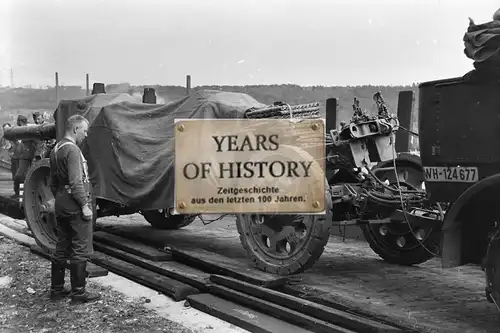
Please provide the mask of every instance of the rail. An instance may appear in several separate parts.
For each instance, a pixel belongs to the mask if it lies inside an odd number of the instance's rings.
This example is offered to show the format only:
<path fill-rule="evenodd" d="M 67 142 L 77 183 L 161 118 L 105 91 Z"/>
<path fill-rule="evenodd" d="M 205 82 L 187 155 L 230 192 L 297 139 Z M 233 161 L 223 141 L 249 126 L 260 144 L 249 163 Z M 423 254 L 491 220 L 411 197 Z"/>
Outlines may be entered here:
<path fill-rule="evenodd" d="M 276 332 L 280 331 L 303 332 L 337 332 L 341 333 L 372 332 L 408 332 L 408 328 L 377 318 L 370 317 L 305 299 L 285 290 L 287 285 L 293 282 L 293 277 L 281 277 L 250 268 L 239 260 L 221 256 L 211 252 L 199 249 L 194 250 L 176 247 L 158 248 L 145 244 L 135 239 L 100 228 L 94 235 L 94 251 L 88 277 L 94 277 L 106 275 L 100 267 L 127 278 L 168 296 L 175 301 L 185 301 L 187 305 L 212 315 L 251 332 Z M 31 246 L 32 252 L 48 259 L 49 255 L 37 246 Z M 30 236 L 30 232 L 25 227 L 18 231 Z M 242 317 L 241 313 L 250 314 Z"/>

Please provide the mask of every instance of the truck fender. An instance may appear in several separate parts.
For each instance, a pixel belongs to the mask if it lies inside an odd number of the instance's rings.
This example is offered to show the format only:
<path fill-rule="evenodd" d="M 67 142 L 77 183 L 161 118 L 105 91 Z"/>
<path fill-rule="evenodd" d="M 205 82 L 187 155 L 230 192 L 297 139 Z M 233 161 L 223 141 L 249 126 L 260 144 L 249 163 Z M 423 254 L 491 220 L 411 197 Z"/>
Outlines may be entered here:
<path fill-rule="evenodd" d="M 420 156 L 406 152 L 401 152 L 403 153 L 398 153 L 396 159 L 396 165 L 398 165 L 398 163 L 411 164 L 412 164 L 423 171 L 422 165 L 421 161 Z M 389 160 L 387 161 L 380 162 L 372 169 L 387 167 L 391 167 L 393 164 L 393 160 Z"/>
<path fill-rule="evenodd" d="M 471 207 L 470 203 L 484 191 L 497 187 L 500 189 L 500 173 L 495 175 L 485 178 L 472 185 L 457 198 L 446 211 L 444 218 L 442 230 L 442 264 L 444 268 L 450 268 L 465 264 L 463 260 L 462 254 L 465 243 L 463 243 L 469 239 L 473 240 L 477 239 L 470 235 L 467 237 L 462 237 L 462 229 L 471 218 L 467 218 L 468 214 L 476 210 L 475 207 Z M 479 229 L 480 225 L 476 223 L 477 227 L 474 231 Z"/>

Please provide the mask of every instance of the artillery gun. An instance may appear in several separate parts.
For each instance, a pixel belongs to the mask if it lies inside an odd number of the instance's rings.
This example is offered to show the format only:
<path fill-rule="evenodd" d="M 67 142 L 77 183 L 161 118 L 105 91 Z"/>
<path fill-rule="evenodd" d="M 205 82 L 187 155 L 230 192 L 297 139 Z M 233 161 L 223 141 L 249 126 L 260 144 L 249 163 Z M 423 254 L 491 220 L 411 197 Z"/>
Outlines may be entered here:
<path fill-rule="evenodd" d="M 26 179 L 23 185 L 24 191 L 21 202 L 26 220 L 41 247 L 49 252 L 53 251 L 55 242 L 54 233 L 55 228 L 54 217 L 54 199 L 49 186 L 49 175 L 50 167 L 49 158 L 51 150 L 55 144 L 55 140 L 60 140 L 64 134 L 66 123 L 66 119 L 75 114 L 81 114 L 91 122 L 95 118 L 103 106 L 124 102 L 137 103 L 136 99 L 128 94 L 105 94 L 103 83 L 94 83 L 92 95 L 83 99 L 65 100 L 60 102 L 54 114 L 55 123 L 45 123 L 37 126 L 13 127 L 4 133 L 4 137 L 8 140 L 19 140 L 52 141 L 42 152 L 36 152 L 34 160 L 26 175 Z M 189 224 L 194 220 L 195 216 L 173 215 L 167 215 L 155 210 L 143 211 L 137 208 L 132 208 L 104 200 L 94 198 L 93 204 L 94 212 L 94 223 L 97 218 L 108 216 L 131 214 L 139 212 L 155 227 L 163 229 L 175 229 Z M 143 104 L 154 104 L 157 99 L 153 88 L 145 88 L 142 100 Z M 89 148 L 85 146 L 81 149 Z"/>
<path fill-rule="evenodd" d="M 329 235 L 324 229 L 354 227 L 360 227 L 366 240 L 374 252 L 389 263 L 404 265 L 420 264 L 432 258 L 439 252 L 442 218 L 442 213 L 437 205 L 427 205 L 423 171 L 419 157 L 406 152 L 395 153 L 395 134 L 400 128 L 398 118 L 390 113 L 381 93 L 376 93 L 373 98 L 378 110 L 376 116 L 370 116 L 363 112 L 356 97 L 353 106 L 353 118 L 347 123 L 340 123 L 336 129 L 335 122 L 337 104 L 335 99 L 328 99 L 326 104 L 327 141 L 326 174 L 332 206 L 331 216 L 327 216 L 321 225 L 323 229 L 313 226 L 309 226 L 316 240 L 317 248 L 304 242 L 301 250 L 296 244 L 291 244 L 292 251 L 278 250 L 284 248 L 280 243 L 286 243 L 287 235 L 280 235 L 278 230 L 273 230 L 273 226 L 283 222 L 284 216 L 261 216 L 243 215 L 236 217 L 240 233 L 248 236 L 240 239 L 248 253 L 258 267 L 268 270 L 270 265 L 281 265 L 292 271 L 301 271 L 300 265 L 307 258 L 320 255 Z M 246 114 L 260 118 L 288 117 L 290 113 L 280 114 L 267 113 L 264 109 Z M 294 231 L 305 233 L 307 229 Z M 272 259 L 271 250 L 276 257 Z M 282 112 L 288 109 L 282 106 Z M 274 240 L 270 245 L 268 239 Z M 254 225 L 261 225 L 258 229 Z"/>
<path fill-rule="evenodd" d="M 423 172 L 418 157 L 408 154 L 396 154 L 394 147 L 394 136 L 399 127 L 398 119 L 390 113 L 380 93 L 373 96 L 379 110 L 377 115 L 369 116 L 362 111 L 356 99 L 353 106 L 354 115 L 349 123 L 328 127 L 336 113 L 336 100 L 327 99 L 327 116 L 326 196 L 327 210 L 325 215 L 265 215 L 243 214 L 235 216 L 241 242 L 254 265 L 264 271 L 284 275 L 299 273 L 312 266 L 321 255 L 329 239 L 332 226 L 359 226 L 373 250 L 388 262 L 406 265 L 421 263 L 433 257 L 433 251 L 440 235 L 441 218 L 437 209 L 426 204 L 423 186 Z M 153 195 L 167 198 L 154 207 L 137 196 L 144 194 L 146 188 L 138 188 L 136 197 L 127 201 L 122 198 L 131 181 L 123 177 L 127 172 L 141 170 L 141 166 L 155 169 L 154 165 L 163 163 L 160 158 L 172 158 L 166 155 L 151 162 L 138 158 L 130 159 L 130 151 L 117 157 L 117 151 L 126 149 L 125 144 L 150 144 L 154 135 L 160 136 L 173 129 L 174 118 L 196 117 L 207 118 L 207 114 L 225 114 L 249 119 L 266 118 L 320 118 L 319 103 L 292 105 L 281 103 L 265 106 L 246 94 L 211 91 L 197 91 L 194 96 L 164 105 L 139 103 L 127 94 L 97 94 L 81 99 L 61 101 L 54 115 L 55 124 L 46 124 L 36 127 L 15 128 L 4 132 L 8 140 L 31 139 L 61 139 L 67 117 L 79 113 L 90 121 L 89 134 L 82 149 L 89 163 L 90 178 L 94 188 L 93 205 L 95 218 L 141 213 L 154 228 L 174 229 L 189 225 L 197 216 L 176 214 L 167 192 L 172 191 L 171 174 L 161 174 L 166 181 L 155 186 Z M 49 164 L 48 153 L 41 160 L 33 162 L 25 180 L 23 202 L 26 220 L 38 244 L 49 253 L 54 251 L 56 228 L 54 217 L 54 200 L 49 189 Z M 130 141 L 130 133 L 140 135 L 141 131 L 158 129 L 162 130 L 144 140 Z M 128 164 L 128 170 L 118 169 L 105 159 Z M 159 165 L 163 173 L 169 164 Z M 131 116 L 135 122 L 123 124 Z M 149 90 L 145 97 L 155 95 Z M 113 120 L 114 113 L 121 119 Z"/>
<path fill-rule="evenodd" d="M 338 227 L 359 226 L 365 239 L 375 253 L 388 262 L 403 265 L 420 264 L 434 257 L 439 251 L 442 218 L 439 208 L 435 205 L 429 205 L 426 198 L 423 170 L 418 156 L 405 152 L 396 153 L 394 140 L 397 131 L 411 131 L 400 126 L 398 118 L 390 113 L 381 93 L 376 93 L 373 98 L 378 110 L 377 115 L 369 116 L 360 108 L 358 99 L 354 99 L 352 120 L 348 123 L 341 123 L 338 129 L 330 131 L 332 141 L 327 157 L 327 177 L 333 196 L 333 224 Z"/>

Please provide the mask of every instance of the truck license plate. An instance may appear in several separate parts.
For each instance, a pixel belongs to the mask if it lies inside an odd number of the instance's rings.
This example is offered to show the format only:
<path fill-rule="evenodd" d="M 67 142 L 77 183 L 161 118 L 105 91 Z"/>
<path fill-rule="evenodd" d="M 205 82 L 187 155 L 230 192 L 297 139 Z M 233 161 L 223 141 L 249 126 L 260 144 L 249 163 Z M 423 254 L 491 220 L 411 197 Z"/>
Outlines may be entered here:
<path fill-rule="evenodd" d="M 424 167 L 425 176 L 425 180 L 429 182 L 459 182 L 472 183 L 477 182 L 479 178 L 478 171 L 478 167 Z"/>

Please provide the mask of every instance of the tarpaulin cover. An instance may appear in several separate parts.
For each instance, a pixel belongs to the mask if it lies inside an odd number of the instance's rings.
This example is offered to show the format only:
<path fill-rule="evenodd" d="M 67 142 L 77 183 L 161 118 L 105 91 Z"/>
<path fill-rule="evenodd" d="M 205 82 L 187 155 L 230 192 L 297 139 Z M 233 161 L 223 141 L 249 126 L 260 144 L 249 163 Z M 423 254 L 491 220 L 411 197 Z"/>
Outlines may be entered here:
<path fill-rule="evenodd" d="M 475 68 L 488 66 L 489 67 L 500 67 L 500 21 L 497 20 L 477 25 L 471 20 L 468 29 L 463 38 L 465 47 L 464 52 L 468 58 L 473 59 Z"/>
<path fill-rule="evenodd" d="M 174 206 L 174 161 L 175 155 L 174 134 L 174 119 L 200 119 L 243 118 L 245 110 L 266 107 L 247 94 L 207 90 L 200 90 L 180 100 L 163 105 L 123 102 L 112 104 L 102 107 L 93 120 L 83 150 L 88 161 L 90 178 L 97 198 L 105 199 L 113 202 L 146 210 L 151 209 L 160 209 Z"/>
<path fill-rule="evenodd" d="M 56 121 L 58 137 L 57 139 L 60 139 L 64 132 L 65 126 L 65 120 L 72 115 L 77 114 L 85 116 L 91 124 L 103 106 L 124 101 L 135 102 L 139 102 L 137 99 L 128 94 L 122 93 L 116 93 L 114 94 L 100 94 L 92 95 L 82 98 L 63 100 L 59 102 L 58 106 L 53 115 L 53 116 Z"/>

